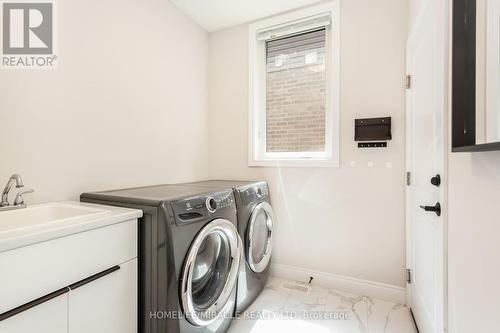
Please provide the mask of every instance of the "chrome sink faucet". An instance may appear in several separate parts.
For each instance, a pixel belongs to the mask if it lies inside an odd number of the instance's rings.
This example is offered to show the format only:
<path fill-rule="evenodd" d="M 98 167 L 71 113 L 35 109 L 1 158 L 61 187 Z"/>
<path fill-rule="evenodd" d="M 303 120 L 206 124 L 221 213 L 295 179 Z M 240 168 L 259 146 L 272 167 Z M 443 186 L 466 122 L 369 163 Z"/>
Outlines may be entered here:
<path fill-rule="evenodd" d="M 19 174 L 13 174 L 10 178 L 5 187 L 2 193 L 0 205 L 0 211 L 21 208 L 25 208 L 26 206 L 23 199 L 22 195 L 25 194 L 32 193 L 35 191 L 32 189 L 22 191 L 17 194 L 13 204 L 11 206 L 8 200 L 9 193 L 14 183 L 16 184 L 16 188 L 23 188 L 24 186 L 22 179 Z"/>
<path fill-rule="evenodd" d="M 22 179 L 19 174 L 15 174 L 11 176 L 4 189 L 2 195 L 0 206 L 1 207 L 9 206 L 8 197 L 9 193 L 14 182 L 16 183 L 16 188 L 20 188 L 24 187 L 24 185 Z"/>
<path fill-rule="evenodd" d="M 14 206 L 26 206 L 24 200 L 23 195 L 25 194 L 29 194 L 34 192 L 34 189 L 29 189 L 21 191 L 16 195 L 14 202 Z"/>
<path fill-rule="evenodd" d="M 22 178 L 17 174 L 13 174 L 15 175 L 10 176 L 9 180 L 2 193 L 2 201 L 0 201 L 0 212 L 8 210 L 18 209 L 22 208 L 26 208 L 26 204 L 24 202 L 23 194 L 33 193 L 35 191 L 31 189 L 27 190 L 23 190 L 18 193 L 17 194 L 12 205 L 9 202 L 9 193 L 12 187 L 12 185 L 16 184 L 16 188 L 23 188 L 24 186 Z"/>

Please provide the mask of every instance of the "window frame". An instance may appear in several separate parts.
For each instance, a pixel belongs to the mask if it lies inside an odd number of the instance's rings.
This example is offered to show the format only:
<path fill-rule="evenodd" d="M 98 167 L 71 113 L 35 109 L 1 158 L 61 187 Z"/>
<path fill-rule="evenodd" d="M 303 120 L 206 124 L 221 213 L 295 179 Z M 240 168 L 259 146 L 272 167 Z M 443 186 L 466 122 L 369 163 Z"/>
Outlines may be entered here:
<path fill-rule="evenodd" d="M 248 165 L 256 167 L 263 166 L 306 167 L 338 167 L 340 154 L 340 26 L 340 0 L 314 6 L 262 20 L 249 25 L 249 138 Z M 326 46 L 327 50 L 326 69 L 325 150 L 324 152 L 266 152 L 266 114 L 267 110 L 266 99 L 266 41 L 258 41 L 257 36 L 259 31 L 309 17 L 321 15 L 327 13 L 331 16 L 331 23 L 326 32 Z"/>

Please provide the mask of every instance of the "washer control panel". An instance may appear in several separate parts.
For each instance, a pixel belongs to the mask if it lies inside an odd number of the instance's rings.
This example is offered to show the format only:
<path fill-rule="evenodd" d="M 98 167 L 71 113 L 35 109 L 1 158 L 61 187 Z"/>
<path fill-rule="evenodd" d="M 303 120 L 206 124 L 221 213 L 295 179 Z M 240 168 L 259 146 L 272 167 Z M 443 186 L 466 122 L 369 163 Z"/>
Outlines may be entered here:
<path fill-rule="evenodd" d="M 214 213 L 217 210 L 218 206 L 217 201 L 212 197 L 207 197 L 205 204 L 206 204 L 207 209 L 210 213 Z"/>
<path fill-rule="evenodd" d="M 209 193 L 198 196 L 182 199 L 172 204 L 173 210 L 176 218 L 177 224 L 194 223 L 222 212 L 226 209 L 231 209 L 236 210 L 234 196 L 231 190 Z"/>

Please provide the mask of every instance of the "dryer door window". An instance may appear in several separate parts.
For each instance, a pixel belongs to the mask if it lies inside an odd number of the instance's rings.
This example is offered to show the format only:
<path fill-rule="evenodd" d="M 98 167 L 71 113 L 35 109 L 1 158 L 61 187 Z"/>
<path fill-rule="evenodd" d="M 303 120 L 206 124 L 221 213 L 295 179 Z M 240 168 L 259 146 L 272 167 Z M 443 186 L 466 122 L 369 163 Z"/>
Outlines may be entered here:
<path fill-rule="evenodd" d="M 239 265 L 240 244 L 236 228 L 228 220 L 218 219 L 211 222 L 200 231 L 192 244 L 185 262 L 181 289 L 182 305 L 187 319 L 196 326 L 205 326 L 224 316 L 230 315 L 233 309 L 234 301 L 230 298 L 236 282 Z"/>
<path fill-rule="evenodd" d="M 262 202 L 256 206 L 252 212 L 247 231 L 247 261 L 250 267 L 254 272 L 259 273 L 265 270 L 268 265 L 269 264 L 272 252 L 272 233 L 274 225 L 274 216 L 271 206 L 266 202 Z"/>

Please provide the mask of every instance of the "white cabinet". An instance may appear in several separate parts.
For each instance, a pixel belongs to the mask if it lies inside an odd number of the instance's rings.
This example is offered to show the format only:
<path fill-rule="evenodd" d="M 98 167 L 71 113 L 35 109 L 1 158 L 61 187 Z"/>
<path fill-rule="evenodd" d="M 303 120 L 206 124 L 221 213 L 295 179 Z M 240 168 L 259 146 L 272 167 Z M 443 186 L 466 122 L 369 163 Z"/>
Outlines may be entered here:
<path fill-rule="evenodd" d="M 135 259 L 120 265 L 120 269 L 82 286 L 70 291 L 69 296 L 69 333 L 137 333 L 137 259 Z"/>
<path fill-rule="evenodd" d="M 6 319 L 0 322 L 0 333 L 6 333 L 66 333 L 68 325 L 67 318 L 68 294 L 66 293 L 29 309 Z"/>
<path fill-rule="evenodd" d="M 128 333 L 137 332 L 137 238 L 137 220 L 131 220 L 0 253 L 0 333 Z"/>

